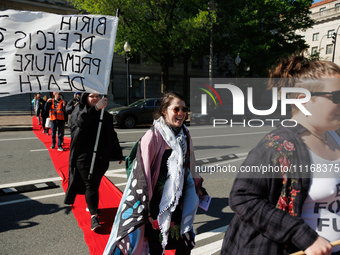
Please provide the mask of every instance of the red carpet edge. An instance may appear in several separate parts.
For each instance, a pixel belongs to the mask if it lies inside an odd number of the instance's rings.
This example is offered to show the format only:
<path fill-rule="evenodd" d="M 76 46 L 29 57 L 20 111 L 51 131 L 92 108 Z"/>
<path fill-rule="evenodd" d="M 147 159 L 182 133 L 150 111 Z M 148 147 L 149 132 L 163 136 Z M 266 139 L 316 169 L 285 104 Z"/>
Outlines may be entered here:
<path fill-rule="evenodd" d="M 102 216 L 100 216 L 100 220 L 103 226 L 95 231 L 97 232 L 91 231 L 90 213 L 86 212 L 86 204 L 84 195 L 78 195 L 73 205 L 71 206 L 73 214 L 84 234 L 85 241 L 89 248 L 90 255 L 98 255 L 103 253 L 110 234 L 115 215 L 117 211 L 122 195 L 121 191 L 108 179 L 104 175 L 99 190 L 99 208 L 102 212 Z M 38 121 L 36 117 L 33 117 L 33 131 L 35 134 L 44 144 L 48 150 L 54 166 L 58 174 L 62 179 L 62 186 L 65 192 L 68 185 L 69 157 L 71 139 L 67 137 L 64 138 L 64 143 L 63 147 L 66 151 L 60 152 L 56 149 L 52 149 L 50 148 L 52 141 L 51 135 L 47 136 L 48 135 L 42 133 L 42 127 L 38 125 Z M 66 125 L 64 129 L 68 128 Z M 51 128 L 49 133 L 51 134 Z"/>

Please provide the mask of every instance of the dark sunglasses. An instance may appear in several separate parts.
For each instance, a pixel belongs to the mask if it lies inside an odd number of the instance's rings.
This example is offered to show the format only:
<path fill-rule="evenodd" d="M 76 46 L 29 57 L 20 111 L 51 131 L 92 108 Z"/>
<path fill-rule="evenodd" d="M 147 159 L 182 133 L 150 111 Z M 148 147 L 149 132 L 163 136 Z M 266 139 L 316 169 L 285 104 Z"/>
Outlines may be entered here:
<path fill-rule="evenodd" d="M 184 113 L 186 113 L 190 110 L 189 109 L 188 107 L 179 108 L 181 107 L 175 107 L 174 106 L 173 111 L 176 115 L 181 109 Z"/>
<path fill-rule="evenodd" d="M 335 104 L 340 104 L 340 89 L 339 91 L 325 92 L 315 92 L 311 93 L 311 96 L 317 96 L 331 94 L 332 96 L 332 102 Z"/>

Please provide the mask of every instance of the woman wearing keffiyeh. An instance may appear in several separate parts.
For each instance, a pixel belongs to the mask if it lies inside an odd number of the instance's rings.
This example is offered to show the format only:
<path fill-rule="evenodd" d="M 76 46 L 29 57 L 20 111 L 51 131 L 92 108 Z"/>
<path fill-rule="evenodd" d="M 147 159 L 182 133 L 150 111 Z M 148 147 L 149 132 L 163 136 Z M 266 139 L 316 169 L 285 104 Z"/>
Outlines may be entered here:
<path fill-rule="evenodd" d="M 183 97 L 179 93 L 169 92 L 163 96 L 159 112 L 161 116 L 154 122 L 154 126 L 144 134 L 140 141 L 133 169 L 131 173 L 119 207 L 108 243 L 103 254 L 144 254 L 159 255 L 163 254 L 165 249 L 176 250 L 176 254 L 189 254 L 194 245 L 194 238 L 192 232 L 192 227 L 198 204 L 198 196 L 204 195 L 201 189 L 202 179 L 196 174 L 191 174 L 190 170 L 194 170 L 194 159 L 193 148 L 189 132 L 183 122 L 187 118 L 188 108 L 185 104 Z"/>

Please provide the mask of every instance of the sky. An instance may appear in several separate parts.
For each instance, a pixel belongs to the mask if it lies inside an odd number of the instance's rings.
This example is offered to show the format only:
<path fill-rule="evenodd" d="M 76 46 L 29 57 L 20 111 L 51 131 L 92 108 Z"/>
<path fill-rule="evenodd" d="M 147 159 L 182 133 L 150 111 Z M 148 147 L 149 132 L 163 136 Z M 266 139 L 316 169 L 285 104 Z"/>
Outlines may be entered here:
<path fill-rule="evenodd" d="M 313 3 L 316 3 L 321 1 L 323 0 L 314 0 Z"/>

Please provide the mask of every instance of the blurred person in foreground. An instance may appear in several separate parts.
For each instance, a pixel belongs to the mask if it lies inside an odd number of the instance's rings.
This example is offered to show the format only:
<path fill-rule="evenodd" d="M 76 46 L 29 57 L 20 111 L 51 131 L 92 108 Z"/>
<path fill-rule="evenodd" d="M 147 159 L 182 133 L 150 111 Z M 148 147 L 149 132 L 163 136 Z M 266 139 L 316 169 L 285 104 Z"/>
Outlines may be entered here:
<path fill-rule="evenodd" d="M 195 244 L 192 229 L 199 199 L 198 195 L 202 196 L 203 192 L 201 188 L 202 180 L 194 171 L 195 161 L 192 143 L 188 129 L 183 123 L 187 117 L 188 109 L 182 96 L 174 92 L 170 92 L 163 95 L 159 112 L 161 117 L 154 121 L 154 125 L 146 132 L 139 142 L 133 169 L 128 179 L 128 183 L 125 189 L 104 254 L 141 254 L 162 255 L 165 249 L 176 250 L 176 254 L 190 254 Z M 191 171 L 195 174 L 193 177 Z"/>
<path fill-rule="evenodd" d="M 251 150 L 241 167 L 266 166 L 282 166 L 290 170 L 279 172 L 274 178 L 274 174 L 261 178 L 257 173 L 238 173 L 230 193 L 229 204 L 235 215 L 226 232 L 221 251 L 221 255 L 232 254 L 287 254 L 303 250 L 307 255 L 318 254 L 340 254 L 340 247 L 331 248 L 330 241 L 340 240 L 340 210 L 339 199 L 340 175 L 336 173 L 331 175 L 314 171 L 319 166 L 329 173 L 335 165 L 340 163 L 340 137 L 333 131 L 340 127 L 340 67 L 332 62 L 324 61 L 316 61 L 308 62 L 302 55 L 291 57 L 283 61 L 271 71 L 271 78 L 279 78 L 278 83 L 270 82 L 269 88 L 278 87 L 278 91 L 284 87 L 304 88 L 311 92 L 311 99 L 302 105 L 311 115 L 303 113 L 296 105 L 292 105 L 292 117 L 290 122 L 285 122 L 285 126 L 280 125 L 274 130 L 264 137 L 255 148 Z M 298 92 L 289 94 L 289 98 L 304 99 L 307 95 Z"/>
<path fill-rule="evenodd" d="M 93 93 L 84 93 L 81 98 L 80 104 L 76 106 L 69 119 L 69 125 L 71 129 L 71 143 L 69 165 L 69 183 L 65 199 L 65 204 L 73 204 L 77 194 L 85 194 L 87 206 L 86 210 L 90 212 L 91 216 L 91 230 L 93 231 L 101 226 L 99 218 L 102 212 L 98 209 L 99 197 L 98 192 L 101 180 L 108 168 L 111 159 L 119 160 L 119 165 L 123 159 L 122 152 L 116 132 L 114 130 L 112 115 L 105 111 L 103 117 L 93 171 L 92 177 L 89 179 L 90 170 L 100 119 L 101 109 L 105 108 L 107 104 L 106 97 L 101 99 L 99 94 Z"/>

